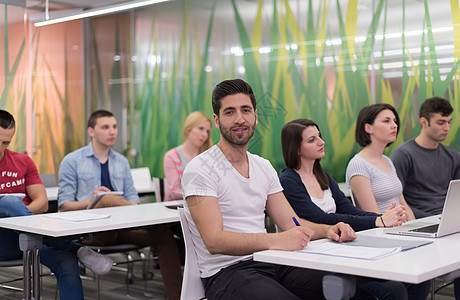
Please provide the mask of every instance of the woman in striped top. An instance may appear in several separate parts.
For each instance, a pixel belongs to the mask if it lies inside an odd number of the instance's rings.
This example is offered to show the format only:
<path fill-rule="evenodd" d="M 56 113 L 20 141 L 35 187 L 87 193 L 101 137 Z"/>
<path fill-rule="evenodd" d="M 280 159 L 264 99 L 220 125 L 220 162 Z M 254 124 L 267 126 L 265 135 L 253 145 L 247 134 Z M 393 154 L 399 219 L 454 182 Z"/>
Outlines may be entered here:
<path fill-rule="evenodd" d="M 388 104 L 374 104 L 363 108 L 358 115 L 355 132 L 355 138 L 359 145 L 365 147 L 349 162 L 346 173 L 346 181 L 361 209 L 365 211 L 379 213 L 384 211 L 388 208 L 396 205 L 396 209 L 404 211 L 409 221 L 415 219 L 413 212 L 407 204 L 402 194 L 402 185 L 396 173 L 394 165 L 388 157 L 383 154 L 385 148 L 396 140 L 399 129 L 400 119 L 394 107 Z M 419 284 L 412 284 L 404 283 L 408 292 L 408 299 L 426 299 L 431 287 L 430 280 Z"/>
<path fill-rule="evenodd" d="M 354 196 L 357 203 L 362 210 L 377 213 L 383 212 L 393 205 L 400 205 L 400 209 L 404 209 L 409 220 L 415 219 L 413 212 L 407 204 L 402 194 L 402 185 L 396 173 L 395 167 L 389 158 L 383 154 L 386 147 L 395 141 L 399 130 L 399 117 L 394 107 L 388 104 L 384 104 L 380 103 L 364 107 L 360 112 L 356 123 L 355 138 L 359 145 L 364 147 L 361 151 L 352 158 L 348 165 L 346 173 L 346 181 Z"/>

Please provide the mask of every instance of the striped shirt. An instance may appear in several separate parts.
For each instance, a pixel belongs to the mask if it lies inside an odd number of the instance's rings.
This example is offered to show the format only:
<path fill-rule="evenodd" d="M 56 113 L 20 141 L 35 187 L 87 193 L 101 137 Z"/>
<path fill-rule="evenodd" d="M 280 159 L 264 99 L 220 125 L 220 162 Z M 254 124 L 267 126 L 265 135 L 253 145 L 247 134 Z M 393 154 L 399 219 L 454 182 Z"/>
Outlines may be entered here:
<path fill-rule="evenodd" d="M 402 185 L 396 173 L 395 168 L 391 160 L 387 156 L 383 155 L 384 158 L 391 168 L 391 171 L 384 171 L 378 168 L 366 160 L 357 153 L 350 161 L 347 167 L 346 174 L 346 181 L 349 188 L 351 190 L 350 180 L 353 176 L 358 175 L 368 178 L 370 181 L 373 194 L 380 212 L 382 213 L 388 209 L 394 201 L 399 206 L 399 199 L 402 193 Z"/>

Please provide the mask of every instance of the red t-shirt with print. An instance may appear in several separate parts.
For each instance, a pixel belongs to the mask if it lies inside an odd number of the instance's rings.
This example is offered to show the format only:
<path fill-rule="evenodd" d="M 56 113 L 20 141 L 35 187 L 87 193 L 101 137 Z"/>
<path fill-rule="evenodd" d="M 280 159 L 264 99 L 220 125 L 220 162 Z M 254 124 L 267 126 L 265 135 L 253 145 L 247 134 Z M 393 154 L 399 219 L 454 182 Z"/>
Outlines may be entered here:
<path fill-rule="evenodd" d="M 30 205 L 31 201 L 26 192 L 26 186 L 37 184 L 42 184 L 42 183 L 35 165 L 31 158 L 27 155 L 14 152 L 6 149 L 4 153 L 4 156 L 0 162 L 0 194 L 13 193 L 23 193 L 27 196 L 22 200 L 26 205 Z"/>

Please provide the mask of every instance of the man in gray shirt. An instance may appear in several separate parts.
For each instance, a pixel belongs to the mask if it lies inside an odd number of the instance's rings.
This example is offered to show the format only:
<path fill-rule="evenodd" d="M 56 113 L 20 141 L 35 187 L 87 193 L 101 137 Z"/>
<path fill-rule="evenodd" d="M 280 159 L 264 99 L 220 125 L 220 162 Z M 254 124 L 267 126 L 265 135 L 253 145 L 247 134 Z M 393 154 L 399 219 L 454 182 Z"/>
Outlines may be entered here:
<path fill-rule="evenodd" d="M 419 115 L 421 127 L 421 132 L 416 138 L 408 141 L 396 149 L 392 154 L 391 158 L 397 170 L 397 174 L 403 185 L 403 195 L 417 218 L 440 214 L 443 208 L 445 196 L 447 191 L 450 180 L 460 178 L 460 155 L 456 150 L 439 143 L 445 140 L 449 131 L 452 118 L 453 109 L 449 101 L 438 97 L 434 97 L 428 99 L 421 105 Z"/>

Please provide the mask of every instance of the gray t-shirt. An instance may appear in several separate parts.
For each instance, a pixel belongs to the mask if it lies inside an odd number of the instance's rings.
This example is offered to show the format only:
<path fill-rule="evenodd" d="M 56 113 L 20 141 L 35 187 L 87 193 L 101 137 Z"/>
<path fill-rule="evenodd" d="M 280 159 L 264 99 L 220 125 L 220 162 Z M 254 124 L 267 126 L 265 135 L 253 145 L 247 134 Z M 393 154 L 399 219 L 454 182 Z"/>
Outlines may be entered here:
<path fill-rule="evenodd" d="M 419 146 L 413 139 L 400 146 L 392 153 L 391 158 L 394 164 L 399 178 L 403 186 L 403 195 L 417 218 L 438 214 L 442 213 L 442 210 L 449 183 L 451 180 L 460 178 L 460 155 L 456 150 L 441 144 L 435 149 L 429 149 Z"/>
<path fill-rule="evenodd" d="M 395 169 L 391 161 L 387 156 L 383 155 L 384 158 L 391 168 L 391 171 L 385 171 L 378 168 L 369 162 L 358 154 L 356 154 L 348 164 L 346 172 L 346 181 L 349 188 L 351 190 L 350 180 L 354 176 L 358 175 L 363 176 L 369 179 L 374 197 L 379 210 L 382 214 L 390 207 L 392 203 L 399 205 L 399 199 L 402 192 L 402 186 L 395 172 Z"/>

